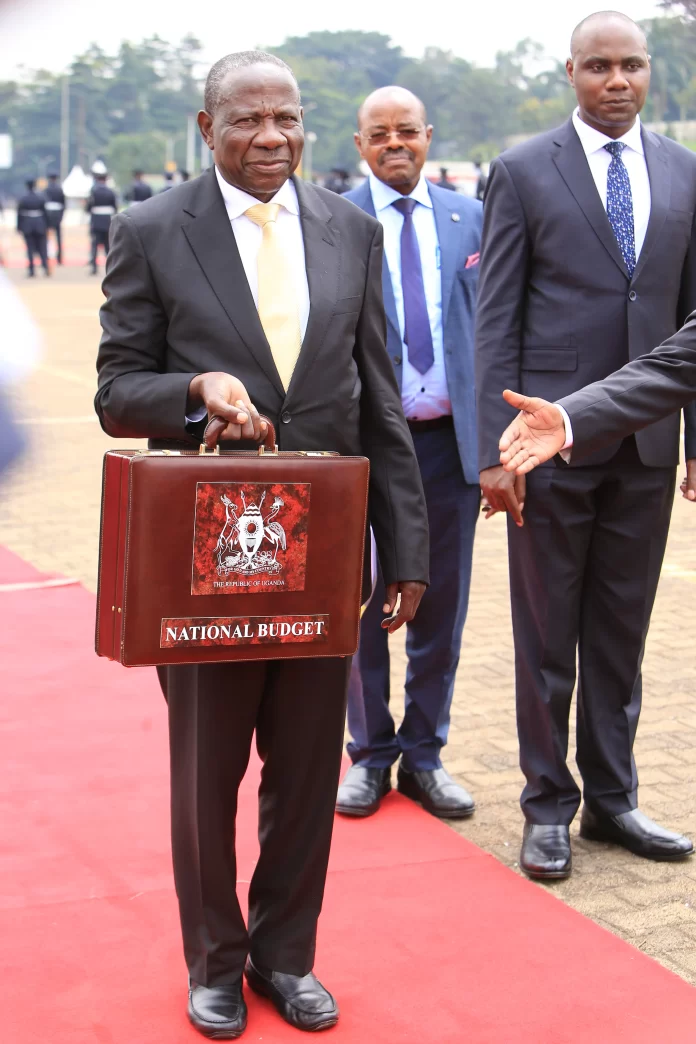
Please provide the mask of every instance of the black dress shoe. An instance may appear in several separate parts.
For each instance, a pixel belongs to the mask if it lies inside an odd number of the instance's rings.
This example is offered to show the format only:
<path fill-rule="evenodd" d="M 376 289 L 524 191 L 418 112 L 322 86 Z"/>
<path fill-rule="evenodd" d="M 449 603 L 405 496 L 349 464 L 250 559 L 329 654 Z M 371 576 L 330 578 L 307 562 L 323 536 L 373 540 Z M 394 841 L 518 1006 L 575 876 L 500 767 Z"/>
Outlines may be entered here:
<path fill-rule="evenodd" d="M 391 791 L 391 768 L 369 768 L 354 764 L 349 769 L 338 790 L 336 809 L 341 814 L 357 817 L 367 817 L 379 810 L 382 798 Z"/>
<path fill-rule="evenodd" d="M 439 818 L 461 819 L 471 816 L 475 810 L 475 803 L 473 798 L 463 787 L 450 777 L 444 768 L 409 772 L 400 763 L 397 776 L 397 788 L 399 792 L 421 804 L 426 811 Z"/>
<path fill-rule="evenodd" d="M 524 828 L 520 860 L 521 869 L 533 880 L 557 880 L 569 877 L 572 869 L 572 857 L 570 844 L 569 827 L 564 825 L 550 825 L 534 824 L 527 822 Z"/>
<path fill-rule="evenodd" d="M 331 1028 L 338 1022 L 339 1012 L 335 1000 L 311 972 L 303 977 L 259 968 L 249 958 L 245 971 L 248 984 L 256 993 L 269 999 L 283 1018 L 291 1025 L 301 1030 L 313 1032 Z"/>
<path fill-rule="evenodd" d="M 581 815 L 580 836 L 584 839 L 614 843 L 623 847 L 637 855 L 657 861 L 677 861 L 689 856 L 694 852 L 693 843 L 687 837 L 662 828 L 637 809 L 611 817 L 585 804 Z"/>
<path fill-rule="evenodd" d="M 212 1040 L 231 1040 L 239 1038 L 247 1027 L 247 1008 L 243 996 L 241 979 L 236 984 L 207 987 L 189 982 L 188 1017 L 193 1026 L 203 1035 Z"/>

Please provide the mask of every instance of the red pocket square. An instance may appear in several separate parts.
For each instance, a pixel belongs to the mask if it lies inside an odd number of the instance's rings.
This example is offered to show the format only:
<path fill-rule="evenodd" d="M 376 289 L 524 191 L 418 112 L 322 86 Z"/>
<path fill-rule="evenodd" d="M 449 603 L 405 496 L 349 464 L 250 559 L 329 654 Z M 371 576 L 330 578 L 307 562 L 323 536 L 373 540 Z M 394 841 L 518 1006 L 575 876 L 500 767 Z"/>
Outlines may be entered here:
<path fill-rule="evenodd" d="M 465 268 L 468 269 L 475 266 L 479 263 L 480 259 L 480 252 L 478 252 L 468 256 L 466 263 Z"/>

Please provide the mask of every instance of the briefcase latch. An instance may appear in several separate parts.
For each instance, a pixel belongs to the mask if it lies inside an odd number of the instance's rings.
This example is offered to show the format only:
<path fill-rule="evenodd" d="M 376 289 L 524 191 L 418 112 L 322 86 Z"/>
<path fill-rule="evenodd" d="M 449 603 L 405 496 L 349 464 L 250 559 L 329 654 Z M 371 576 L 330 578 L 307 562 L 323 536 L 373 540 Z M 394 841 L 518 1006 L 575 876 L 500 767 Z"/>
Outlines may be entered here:
<path fill-rule="evenodd" d="M 219 445 L 217 444 L 209 449 L 204 442 L 199 445 L 199 455 L 220 455 L 220 450 Z"/>

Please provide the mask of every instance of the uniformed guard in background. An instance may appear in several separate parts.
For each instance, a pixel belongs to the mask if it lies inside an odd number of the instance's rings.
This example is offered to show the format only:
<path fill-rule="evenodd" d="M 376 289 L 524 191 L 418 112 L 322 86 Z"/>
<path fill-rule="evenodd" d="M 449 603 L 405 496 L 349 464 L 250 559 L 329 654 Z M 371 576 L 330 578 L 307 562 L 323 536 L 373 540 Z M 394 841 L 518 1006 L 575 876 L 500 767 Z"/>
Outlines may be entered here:
<path fill-rule="evenodd" d="M 24 237 L 27 249 L 28 261 L 28 277 L 35 277 L 34 256 L 38 254 L 47 277 L 51 274 L 48 262 L 47 248 L 45 198 L 35 191 L 35 183 L 32 179 L 25 183 L 27 191 L 20 198 L 17 205 L 17 229 Z"/>
<path fill-rule="evenodd" d="M 148 199 L 153 195 L 153 191 L 150 185 L 143 180 L 143 172 L 136 169 L 133 173 L 133 181 L 131 185 L 124 195 L 125 200 L 131 203 L 136 203 L 144 201 Z"/>
<path fill-rule="evenodd" d="M 61 226 L 66 204 L 64 192 L 58 181 L 58 175 L 51 172 L 48 176 L 48 184 L 44 193 L 47 230 L 53 230 L 56 241 L 56 260 L 59 265 L 63 264 Z"/>
<path fill-rule="evenodd" d="M 97 274 L 97 254 L 99 246 L 103 247 L 104 255 L 108 254 L 109 242 L 109 230 L 112 219 L 117 212 L 117 198 L 113 190 L 107 187 L 106 183 L 107 177 L 106 173 L 95 174 L 95 182 L 85 207 L 86 211 L 90 214 L 91 252 L 91 259 L 92 274 Z"/>

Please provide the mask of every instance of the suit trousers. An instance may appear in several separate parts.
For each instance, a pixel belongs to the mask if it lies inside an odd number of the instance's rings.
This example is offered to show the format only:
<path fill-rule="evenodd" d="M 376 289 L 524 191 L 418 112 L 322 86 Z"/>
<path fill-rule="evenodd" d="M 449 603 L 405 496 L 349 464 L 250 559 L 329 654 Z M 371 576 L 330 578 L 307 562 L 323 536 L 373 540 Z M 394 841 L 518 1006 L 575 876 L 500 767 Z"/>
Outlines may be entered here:
<path fill-rule="evenodd" d="M 91 255 L 90 262 L 94 271 L 96 271 L 98 249 L 100 245 L 103 249 L 105 257 L 108 253 L 109 247 L 109 230 L 93 230 L 91 233 Z"/>
<path fill-rule="evenodd" d="M 405 686 L 405 712 L 397 734 L 390 708 L 390 660 L 387 631 L 381 628 L 385 590 L 380 571 L 376 588 L 361 623 L 360 646 L 351 671 L 348 700 L 348 725 L 352 739 L 347 748 L 353 762 L 367 767 L 389 767 L 401 756 L 405 768 L 411 771 L 436 769 L 441 766 L 440 751 L 447 741 L 453 691 L 469 597 L 474 536 L 480 501 L 480 487 L 465 482 L 453 428 L 413 434 L 425 493 L 430 532 L 430 582 L 414 620 L 407 625 L 406 644 L 408 663 Z"/>
<path fill-rule="evenodd" d="M 47 241 L 45 232 L 25 232 L 24 237 L 27 251 L 29 272 L 34 272 L 34 258 L 37 254 L 44 269 L 48 271 Z"/>
<path fill-rule="evenodd" d="M 631 436 L 608 464 L 575 468 L 543 467 L 528 475 L 523 529 L 508 522 L 512 617 L 515 648 L 517 716 L 521 767 L 527 780 L 520 802 L 528 821 L 543 824 L 570 824 L 580 805 L 580 792 L 567 765 L 570 706 L 578 667 L 576 760 L 583 784 L 584 797 L 611 816 L 636 808 L 638 782 L 632 750 L 640 712 L 642 692 L 641 663 L 667 538 L 675 485 L 675 469 L 644 467 Z"/>
<path fill-rule="evenodd" d="M 318 658 L 225 664 L 191 665 L 157 668 L 168 705 L 171 766 L 171 816 L 174 875 L 180 911 L 185 957 L 192 980 L 208 987 L 239 981 L 248 953 L 261 965 L 302 977 L 313 967 L 317 922 L 322 905 L 342 753 L 349 658 Z M 235 834 L 238 789 L 247 768 L 254 734 L 263 764 L 259 792 L 259 858 L 250 881 L 248 929 L 238 903 Z"/>
<path fill-rule="evenodd" d="M 49 225 L 48 230 L 54 232 L 56 243 L 56 259 L 59 264 L 62 264 L 62 234 L 61 223 L 54 225 Z"/>

